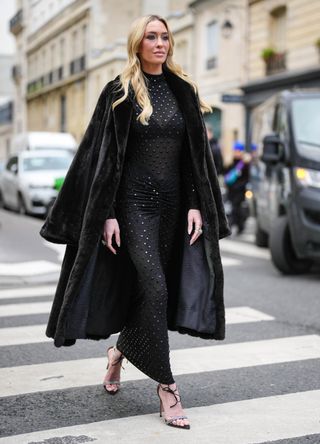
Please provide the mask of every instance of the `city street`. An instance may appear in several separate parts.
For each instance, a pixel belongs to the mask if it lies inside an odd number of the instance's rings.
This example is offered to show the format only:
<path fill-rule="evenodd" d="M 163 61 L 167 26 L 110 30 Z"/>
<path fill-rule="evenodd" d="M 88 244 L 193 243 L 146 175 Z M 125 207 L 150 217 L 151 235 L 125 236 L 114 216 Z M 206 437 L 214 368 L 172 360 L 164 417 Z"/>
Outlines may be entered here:
<path fill-rule="evenodd" d="M 71 444 L 93 442 L 105 443 L 230 444 L 268 443 L 320 444 L 320 312 L 319 271 L 300 276 L 283 276 L 273 267 L 268 250 L 257 248 L 253 242 L 254 221 L 250 219 L 244 234 L 221 240 L 221 248 L 225 273 L 226 337 L 224 341 L 205 340 L 170 332 L 171 362 L 186 413 L 191 421 L 191 430 L 185 432 L 166 426 L 159 416 L 159 403 L 154 382 L 125 361 L 120 394 L 109 397 L 102 385 L 106 364 L 106 347 L 116 342 L 116 335 L 105 341 L 78 340 L 75 346 L 56 348 L 44 332 L 63 256 L 64 246 L 50 244 L 38 235 L 42 220 L 0 210 L 0 340 L 1 352 L 0 385 L 2 410 L 0 443 L 11 444 Z"/>

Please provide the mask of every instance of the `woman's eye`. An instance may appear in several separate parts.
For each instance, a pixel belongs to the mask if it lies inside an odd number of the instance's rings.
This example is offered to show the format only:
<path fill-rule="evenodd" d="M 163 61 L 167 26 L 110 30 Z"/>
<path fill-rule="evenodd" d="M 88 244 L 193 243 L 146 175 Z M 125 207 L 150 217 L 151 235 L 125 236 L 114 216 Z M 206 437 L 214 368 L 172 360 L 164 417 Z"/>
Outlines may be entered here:
<path fill-rule="evenodd" d="M 156 38 L 156 36 L 154 35 L 149 35 L 145 37 L 150 40 L 155 40 Z M 167 41 L 169 38 L 168 36 L 163 36 L 162 39 Z"/>

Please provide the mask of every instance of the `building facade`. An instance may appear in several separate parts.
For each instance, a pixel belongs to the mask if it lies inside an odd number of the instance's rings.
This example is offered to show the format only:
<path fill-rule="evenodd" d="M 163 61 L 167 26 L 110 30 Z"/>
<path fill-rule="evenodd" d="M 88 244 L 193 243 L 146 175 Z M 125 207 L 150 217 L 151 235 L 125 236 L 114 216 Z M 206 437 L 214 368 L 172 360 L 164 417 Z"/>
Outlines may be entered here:
<path fill-rule="evenodd" d="M 320 30 L 319 26 L 320 14 L 320 2 L 316 0 L 311 0 L 307 2 L 303 0 L 249 0 L 249 19 L 248 23 L 249 45 L 248 81 L 242 88 L 245 95 L 247 143 L 250 144 L 250 120 L 254 108 L 272 95 L 284 89 L 320 87 Z"/>
<path fill-rule="evenodd" d="M 247 0 L 197 0 L 190 4 L 194 19 L 193 45 L 194 77 L 200 89 L 200 93 L 203 97 L 214 109 L 212 115 L 206 115 L 205 119 L 212 125 L 215 135 L 219 138 L 226 163 L 231 162 L 233 142 L 244 140 L 244 108 L 242 102 L 242 92 L 241 87 L 247 80 L 247 66 L 248 62 L 247 49 Z"/>

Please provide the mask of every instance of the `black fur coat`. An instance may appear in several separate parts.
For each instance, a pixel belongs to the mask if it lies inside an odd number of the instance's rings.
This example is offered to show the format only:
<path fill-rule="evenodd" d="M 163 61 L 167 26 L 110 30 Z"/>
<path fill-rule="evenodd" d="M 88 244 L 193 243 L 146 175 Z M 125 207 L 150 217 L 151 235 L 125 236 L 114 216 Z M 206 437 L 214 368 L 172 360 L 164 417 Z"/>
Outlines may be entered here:
<path fill-rule="evenodd" d="M 118 76 L 104 86 L 94 112 L 55 202 L 40 232 L 41 236 L 50 242 L 67 244 L 60 275 L 45 335 L 54 338 L 55 346 L 72 345 L 78 338 L 97 339 L 105 338 L 122 330 L 130 309 L 136 276 L 135 269 L 124 247 L 115 255 L 101 243 L 103 227 L 116 195 L 119 186 L 133 109 L 132 102 L 132 89 L 128 98 L 113 110 L 110 104 L 123 94 L 118 92 Z M 190 151 L 195 185 L 200 198 L 203 232 L 193 245 L 189 245 L 190 237 L 187 232 L 187 206 L 182 204 L 180 223 L 168 278 L 168 329 L 204 338 L 222 340 L 225 336 L 225 312 L 223 296 L 223 273 L 218 241 L 231 233 L 226 219 L 216 171 L 201 112 L 198 97 L 191 86 L 164 66 L 163 71 L 170 87 L 176 96 L 185 119 L 187 131 L 187 147 Z"/>

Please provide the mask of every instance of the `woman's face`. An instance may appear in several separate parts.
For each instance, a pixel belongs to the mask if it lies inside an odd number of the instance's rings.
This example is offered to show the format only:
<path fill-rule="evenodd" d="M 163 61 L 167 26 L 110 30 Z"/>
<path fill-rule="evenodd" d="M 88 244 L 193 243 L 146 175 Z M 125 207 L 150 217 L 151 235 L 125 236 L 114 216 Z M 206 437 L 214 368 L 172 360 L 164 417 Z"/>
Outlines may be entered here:
<path fill-rule="evenodd" d="M 169 39 L 168 32 L 165 26 L 161 21 L 155 20 L 148 24 L 145 30 L 144 36 L 140 44 L 139 53 L 141 63 L 143 67 L 150 65 L 162 65 L 166 60 L 169 49 Z"/>

